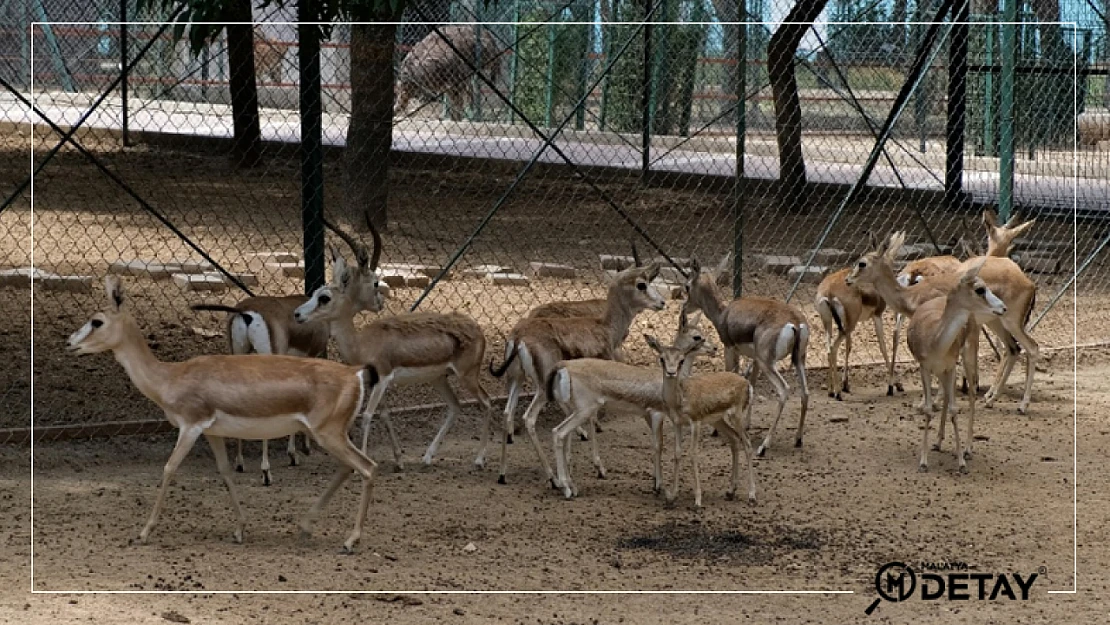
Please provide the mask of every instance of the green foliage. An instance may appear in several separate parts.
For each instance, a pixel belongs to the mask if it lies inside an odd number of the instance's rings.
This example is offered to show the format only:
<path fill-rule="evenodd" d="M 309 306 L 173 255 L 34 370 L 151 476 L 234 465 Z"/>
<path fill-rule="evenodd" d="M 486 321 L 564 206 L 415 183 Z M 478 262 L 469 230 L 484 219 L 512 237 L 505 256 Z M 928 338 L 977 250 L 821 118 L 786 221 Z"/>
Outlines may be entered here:
<path fill-rule="evenodd" d="M 654 41 L 656 46 L 654 77 L 654 104 L 653 132 L 661 135 L 688 134 L 698 61 L 705 41 L 707 29 L 704 25 L 684 24 L 680 25 L 669 23 L 656 26 Z M 704 22 L 707 17 L 701 0 L 669 0 L 661 21 L 676 22 L 688 16 L 688 21 Z"/>
<path fill-rule="evenodd" d="M 642 30 L 633 25 L 608 25 L 603 28 L 604 47 L 606 59 L 606 66 L 632 36 L 632 42 L 615 64 L 606 81 L 604 115 L 607 128 L 619 132 L 640 132 L 642 128 L 643 40 Z M 636 0 L 615 0 L 613 5 L 614 19 L 626 22 L 637 22 L 644 18 L 642 3 Z"/>
<path fill-rule="evenodd" d="M 248 0 L 157 0 L 137 0 L 137 7 L 140 15 L 151 15 L 174 20 L 173 35 L 175 42 L 187 38 L 192 53 L 196 55 L 222 32 L 227 22 L 237 21 L 232 19 L 237 5 Z M 407 0 L 265 0 L 260 8 L 309 5 L 309 20 L 325 24 L 320 26 L 321 36 L 325 39 L 330 38 L 333 21 L 392 21 L 400 19 Z"/>
<path fill-rule="evenodd" d="M 580 98 L 590 39 L 589 27 L 582 25 L 560 25 L 565 21 L 582 21 L 588 19 L 588 5 L 580 3 L 567 14 L 561 15 L 526 38 L 517 42 L 517 75 L 514 91 L 515 104 L 535 123 L 553 125 L 561 121 Z M 549 18 L 553 6 L 534 8 L 520 18 L 522 22 L 539 23 Z M 522 24 L 517 31 L 521 35 L 532 31 L 536 26 Z"/>

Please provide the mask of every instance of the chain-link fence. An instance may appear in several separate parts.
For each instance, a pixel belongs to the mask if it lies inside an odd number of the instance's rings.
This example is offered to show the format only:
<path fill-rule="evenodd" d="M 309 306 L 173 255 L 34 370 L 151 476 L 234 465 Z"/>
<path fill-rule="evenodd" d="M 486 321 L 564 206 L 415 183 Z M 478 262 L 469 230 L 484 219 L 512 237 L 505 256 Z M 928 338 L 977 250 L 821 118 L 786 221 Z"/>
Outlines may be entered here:
<path fill-rule="evenodd" d="M 634 240 L 643 254 L 713 264 L 736 248 L 741 293 L 791 299 L 820 327 L 812 303 L 817 281 L 867 250 L 867 232 L 908 231 L 906 258 L 953 252 L 961 236 L 985 248 L 978 211 L 999 201 L 1007 75 L 1001 26 L 975 14 L 960 25 L 928 25 L 950 3 L 912 4 L 859 0 L 830 3 L 818 28 L 799 27 L 800 46 L 775 59 L 777 18 L 790 7 L 734 2 L 587 0 L 480 3 L 431 1 L 409 6 L 406 24 L 390 30 L 336 25 L 320 46 L 322 193 L 304 193 L 301 148 L 300 40 L 294 10 L 254 9 L 255 28 L 236 34 L 226 30 L 193 50 L 164 24 L 118 26 L 122 17 L 156 23 L 167 14 L 140 14 L 132 4 L 34 0 L 24 9 L 4 4 L 1 46 L 5 132 L 0 261 L 5 350 L 15 364 L 0 381 L 0 428 L 25 425 L 29 391 L 28 277 L 31 212 L 26 150 L 34 135 L 34 333 L 37 425 L 86 424 L 160 417 L 110 360 L 66 355 L 64 339 L 102 305 L 101 277 L 122 273 L 133 312 L 159 358 L 171 360 L 227 351 L 226 315 L 190 310 L 197 303 L 231 304 L 255 295 L 300 294 L 323 270 L 316 207 L 353 232 L 369 218 L 385 222 L 382 273 L 391 290 L 385 315 L 412 309 L 467 312 L 481 324 L 497 361 L 513 324 L 541 302 L 605 297 L 607 270 L 620 266 Z M 1105 211 L 1110 207 L 1110 124 L 1106 29 L 1092 21 L 1061 27 L 1030 16 L 1015 30 L 1013 211 L 1039 221 L 1013 252 L 1038 285 L 1038 314 L 1106 235 Z M 374 152 L 386 107 L 373 99 L 373 42 L 393 37 L 398 95 L 390 155 Z M 1104 256 L 1098 253 L 1077 282 L 1082 342 L 1110 339 L 1098 310 L 1106 294 Z M 234 90 L 239 41 L 250 42 L 258 111 L 256 144 Z M 1039 322 L 1034 335 L 1044 348 L 1072 344 L 1072 304 L 1066 296 Z M 772 74 L 793 68 L 799 116 L 777 123 Z M 677 301 L 663 313 L 642 313 L 631 331 L 673 327 Z M 865 330 L 853 350 L 853 365 L 880 360 L 874 338 Z M 432 401 L 434 396 L 415 386 L 395 393 L 392 408 Z M 682 277 L 674 269 L 661 276 L 661 286 L 678 298 Z M 824 364 L 824 340 L 813 340 L 809 366 Z M 631 362 L 648 362 L 635 337 L 625 347 Z M 784 142 L 804 164 L 800 171 L 779 155 Z M 431 27 L 433 19 L 477 24 Z M 71 126 L 73 142 L 54 149 Z"/>

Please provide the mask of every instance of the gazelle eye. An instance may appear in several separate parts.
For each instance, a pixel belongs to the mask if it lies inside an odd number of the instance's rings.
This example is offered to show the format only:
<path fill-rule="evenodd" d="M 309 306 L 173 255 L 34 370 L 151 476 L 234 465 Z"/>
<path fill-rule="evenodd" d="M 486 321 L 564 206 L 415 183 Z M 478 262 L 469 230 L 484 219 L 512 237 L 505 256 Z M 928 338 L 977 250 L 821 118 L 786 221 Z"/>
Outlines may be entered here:
<path fill-rule="evenodd" d="M 90 325 L 94 328 L 98 328 L 102 326 L 103 325 L 103 321 L 99 319 L 95 319 L 90 322 Z"/>
<path fill-rule="evenodd" d="M 324 305 L 328 304 L 331 300 L 331 296 L 324 294 L 319 296 L 318 301 L 320 305 Z"/>
<path fill-rule="evenodd" d="M 858 267 L 861 269 L 865 268 L 867 263 L 862 261 L 858 263 Z"/>
<path fill-rule="evenodd" d="M 975 289 L 975 293 L 979 295 L 985 295 L 986 291 L 986 287 L 979 287 Z"/>
<path fill-rule="evenodd" d="M 647 289 L 647 284 L 644 282 L 641 282 L 637 283 L 637 289 L 641 291 L 646 291 Z"/>

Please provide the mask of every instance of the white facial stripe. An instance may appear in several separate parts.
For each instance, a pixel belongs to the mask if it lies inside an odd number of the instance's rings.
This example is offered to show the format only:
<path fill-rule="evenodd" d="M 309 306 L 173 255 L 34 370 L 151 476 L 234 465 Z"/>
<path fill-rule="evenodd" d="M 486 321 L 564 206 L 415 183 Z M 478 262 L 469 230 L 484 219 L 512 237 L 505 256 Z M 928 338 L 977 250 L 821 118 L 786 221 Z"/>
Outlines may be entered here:
<path fill-rule="evenodd" d="M 88 322 L 70 336 L 67 343 L 71 346 L 77 345 L 84 341 L 93 330 L 91 322 Z"/>
<path fill-rule="evenodd" d="M 987 302 L 992 308 L 996 310 L 1000 310 L 1004 308 L 1004 302 L 999 298 L 988 288 L 987 288 L 984 296 Z"/>
<path fill-rule="evenodd" d="M 906 274 L 899 274 L 896 279 L 899 284 L 903 287 L 908 287 L 910 283 L 910 276 Z"/>

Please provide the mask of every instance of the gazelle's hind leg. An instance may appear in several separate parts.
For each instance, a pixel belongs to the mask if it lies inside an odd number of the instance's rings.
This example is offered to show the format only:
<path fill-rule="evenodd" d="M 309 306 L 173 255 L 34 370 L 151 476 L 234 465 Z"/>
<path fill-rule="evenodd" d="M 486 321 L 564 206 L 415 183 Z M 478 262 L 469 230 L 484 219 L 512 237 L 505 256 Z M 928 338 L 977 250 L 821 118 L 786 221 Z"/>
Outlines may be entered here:
<path fill-rule="evenodd" d="M 473 374 L 458 377 L 459 383 L 471 395 L 476 399 L 483 411 L 483 420 L 480 449 L 473 464 L 479 467 L 484 467 L 486 454 L 492 434 L 494 415 L 492 404 L 489 396 L 482 387 L 478 378 L 479 373 L 476 369 Z"/>
<path fill-rule="evenodd" d="M 960 473 L 966 473 L 968 471 L 961 444 L 956 412 L 951 410 L 955 402 L 955 390 L 956 370 L 953 368 L 941 374 L 941 378 L 944 391 L 944 398 L 942 420 L 946 418 L 951 418 L 954 442 L 954 448 L 958 461 Z M 974 337 L 978 340 L 978 332 Z"/>
<path fill-rule="evenodd" d="M 237 447 L 237 452 L 235 462 L 235 471 L 241 473 L 245 471 L 245 464 L 243 454 L 243 439 L 236 439 Z"/>
<path fill-rule="evenodd" d="M 901 382 L 896 379 L 896 362 L 902 327 L 905 317 L 899 313 L 895 313 L 895 324 L 893 336 L 891 356 L 889 364 L 888 385 L 887 396 L 893 396 L 896 388 L 900 391 L 904 391 L 904 387 Z"/>
<path fill-rule="evenodd" d="M 881 314 L 872 316 L 874 328 L 879 347 L 884 363 L 888 368 L 890 372 L 890 380 L 888 383 L 888 394 L 892 394 L 893 390 L 893 369 L 892 360 L 889 355 L 886 344 L 884 325 L 883 319 Z"/>
<path fill-rule="evenodd" d="M 523 368 L 537 390 L 524 416 L 525 427 L 547 478 L 554 489 L 560 487 L 547 461 L 541 445 L 535 431 L 536 422 L 540 413 L 547 402 L 544 384 L 540 371 L 546 370 L 539 362 L 535 362 L 533 356 L 526 346 L 518 347 L 521 351 L 519 356 Z"/>
<path fill-rule="evenodd" d="M 331 497 L 346 480 L 352 471 L 357 471 L 363 479 L 363 486 L 359 506 L 356 512 L 354 527 L 344 543 L 344 552 L 351 553 L 355 545 L 359 541 L 371 498 L 376 470 L 376 463 L 359 450 L 347 437 L 345 427 L 339 426 L 316 433 L 317 442 L 330 454 L 346 467 L 338 472 L 326 491 L 314 505 L 301 525 L 303 532 L 311 532 L 311 524 L 327 504 Z"/>
<path fill-rule="evenodd" d="M 422 459 L 423 464 L 427 465 L 431 464 L 438 449 L 455 420 L 462 411 L 460 403 L 445 376 L 433 381 L 433 385 L 447 404 L 448 410 L 446 418 L 425 453 Z"/>
<path fill-rule="evenodd" d="M 757 365 L 767 376 L 773 387 L 778 399 L 775 415 L 763 441 L 756 452 L 757 456 L 763 457 L 766 451 L 770 446 L 773 438 L 774 432 L 784 410 L 785 404 L 788 398 L 789 390 L 787 383 L 780 373 L 776 370 L 773 364 L 769 365 L 765 364 L 762 358 L 756 360 Z"/>
<path fill-rule="evenodd" d="M 842 389 L 843 393 L 850 393 L 849 380 L 849 360 L 852 349 L 852 338 L 850 333 L 845 336 L 845 354 L 842 381 Z"/>
<path fill-rule="evenodd" d="M 272 478 L 270 468 L 268 449 L 268 440 L 262 440 L 261 463 L 261 469 L 263 477 L 263 485 L 268 486 L 272 485 Z"/>

